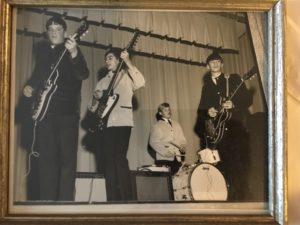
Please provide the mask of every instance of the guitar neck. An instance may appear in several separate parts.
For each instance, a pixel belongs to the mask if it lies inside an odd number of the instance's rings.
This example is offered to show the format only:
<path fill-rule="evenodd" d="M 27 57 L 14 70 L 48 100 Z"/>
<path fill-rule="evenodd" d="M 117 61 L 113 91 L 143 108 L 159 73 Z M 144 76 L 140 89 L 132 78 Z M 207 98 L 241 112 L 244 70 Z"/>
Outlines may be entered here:
<path fill-rule="evenodd" d="M 231 101 L 232 99 L 238 91 L 242 85 L 245 81 L 243 78 L 242 80 L 232 94 L 227 98 L 225 99 Z M 220 105 L 217 110 L 220 112 L 223 108 L 223 107 L 224 106 Z"/>
<path fill-rule="evenodd" d="M 47 80 L 48 81 L 51 79 L 56 70 L 60 63 L 67 51 L 67 50 L 65 47 L 62 53 L 57 61 L 50 74 Z"/>
<path fill-rule="evenodd" d="M 111 95 L 115 85 L 116 81 L 121 70 L 124 63 L 124 59 L 120 59 L 120 61 L 117 67 L 116 72 L 115 72 L 111 81 L 108 87 L 107 92 L 107 96 Z M 129 49 L 133 47 L 137 39 L 139 34 L 138 31 L 135 31 L 135 32 L 132 39 L 130 40 L 128 44 L 123 50 L 123 51 L 127 51 Z"/>
<path fill-rule="evenodd" d="M 116 68 L 116 72 L 114 72 L 112 79 L 107 89 L 107 93 L 106 91 L 107 96 L 110 96 L 111 95 L 114 88 L 114 86 L 116 82 L 118 75 L 119 74 L 124 63 L 124 62 L 123 58 L 118 65 L 117 70 Z"/>
<path fill-rule="evenodd" d="M 230 96 L 228 100 L 231 100 L 235 95 L 244 82 L 246 80 L 242 80 L 235 90 L 234 91 Z"/>

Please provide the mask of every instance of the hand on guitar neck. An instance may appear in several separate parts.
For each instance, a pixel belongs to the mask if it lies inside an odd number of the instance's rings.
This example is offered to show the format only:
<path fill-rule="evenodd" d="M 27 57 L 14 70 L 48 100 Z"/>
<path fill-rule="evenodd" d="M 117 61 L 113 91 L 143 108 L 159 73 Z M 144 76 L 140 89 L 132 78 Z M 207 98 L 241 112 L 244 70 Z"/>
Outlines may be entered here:
<path fill-rule="evenodd" d="M 125 50 L 121 52 L 120 57 L 125 63 L 129 69 L 133 67 L 133 65 L 130 59 L 129 54 L 127 50 Z"/>

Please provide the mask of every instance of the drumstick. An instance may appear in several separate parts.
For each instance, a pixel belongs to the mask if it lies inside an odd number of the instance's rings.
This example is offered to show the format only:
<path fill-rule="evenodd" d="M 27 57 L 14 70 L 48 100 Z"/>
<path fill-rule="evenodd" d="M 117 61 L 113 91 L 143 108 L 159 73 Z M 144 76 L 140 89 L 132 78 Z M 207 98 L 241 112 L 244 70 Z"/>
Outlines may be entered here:
<path fill-rule="evenodd" d="M 178 145 L 171 141 L 169 143 L 176 147 L 176 149 L 177 147 L 181 154 L 182 152 L 182 154 L 185 153 L 184 150 L 184 148 Z"/>
<path fill-rule="evenodd" d="M 175 154 L 175 156 L 185 156 L 185 154 Z"/>

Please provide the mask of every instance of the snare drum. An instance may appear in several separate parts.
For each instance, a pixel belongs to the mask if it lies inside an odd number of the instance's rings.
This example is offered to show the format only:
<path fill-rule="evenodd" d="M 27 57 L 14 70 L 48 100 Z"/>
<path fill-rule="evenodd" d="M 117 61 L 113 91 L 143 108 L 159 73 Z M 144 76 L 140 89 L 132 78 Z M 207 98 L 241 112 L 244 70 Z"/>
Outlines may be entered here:
<path fill-rule="evenodd" d="M 223 201 L 227 200 L 228 194 L 227 185 L 225 180 L 222 174 L 217 168 L 210 164 L 202 163 L 204 164 L 196 164 L 186 167 L 182 167 L 172 178 L 174 195 L 174 199 L 178 201 L 183 200 L 194 200 L 217 201 Z"/>

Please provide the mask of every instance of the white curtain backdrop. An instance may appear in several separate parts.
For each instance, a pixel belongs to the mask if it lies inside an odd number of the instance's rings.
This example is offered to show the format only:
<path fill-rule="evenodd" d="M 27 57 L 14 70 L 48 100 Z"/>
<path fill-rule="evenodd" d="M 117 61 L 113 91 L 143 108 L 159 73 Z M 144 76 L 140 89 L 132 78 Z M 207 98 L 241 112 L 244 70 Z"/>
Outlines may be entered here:
<path fill-rule="evenodd" d="M 154 164 L 154 161 L 147 150 L 150 127 L 155 121 L 155 115 L 158 105 L 163 102 L 170 102 L 173 114 L 173 118 L 181 124 L 188 142 L 186 160 L 188 164 L 196 163 L 197 157 L 196 153 L 199 149 L 199 140 L 194 131 L 197 109 L 201 95 L 202 80 L 207 68 L 143 56 L 133 56 L 133 62 L 145 76 L 146 86 L 135 93 L 136 107 L 134 111 L 134 121 L 135 125 L 132 131 L 128 153 L 128 157 L 131 170 L 136 170 L 138 166 Z M 225 64 L 224 69 L 226 73 L 234 73 L 245 74 L 255 63 L 255 57 L 251 48 L 251 39 L 245 25 L 231 19 L 208 13 L 188 12 L 133 11 L 81 9 L 47 9 L 50 11 L 78 18 L 82 18 L 86 16 L 88 20 L 130 27 L 157 34 L 212 46 L 237 50 L 240 54 L 223 54 Z M 135 50 L 199 62 L 204 62 L 211 50 L 181 43 L 169 41 L 143 35 L 138 42 Z M 25 83 L 30 76 L 33 64 L 32 47 L 36 39 L 30 35 L 17 34 L 16 61 L 15 106 L 17 107 Z M 89 46 L 80 46 L 90 69 L 90 76 L 82 85 L 81 119 L 84 116 L 97 79 L 97 70 L 104 65 L 104 49 Z M 15 128 L 14 171 L 14 196 L 17 201 L 26 200 L 26 180 L 24 176 L 27 166 L 27 153 L 20 144 L 20 128 L 17 124 Z M 84 41 L 124 48 L 132 36 L 131 32 L 99 26 L 91 25 L 88 33 L 83 39 Z M 17 30 L 37 33 L 44 32 L 46 20 L 50 17 L 44 14 L 25 10 L 18 10 Z M 81 127 L 79 131 L 78 162 L 77 171 L 95 172 L 95 163 L 93 154 L 84 149 L 80 143 L 85 131 Z M 264 95 L 260 88 L 260 79 L 246 83 L 254 91 L 254 103 L 250 110 L 253 113 L 265 111 L 264 104 Z M 78 28 L 79 22 L 66 20 L 68 28 L 70 34 Z"/>
<path fill-rule="evenodd" d="M 261 75 L 261 81 L 263 86 L 264 92 L 264 93 L 268 93 L 268 77 L 266 76 L 267 72 L 267 58 L 268 50 L 267 52 L 268 47 L 267 43 L 267 22 L 266 24 L 267 18 L 267 13 L 249 12 L 247 14 L 248 18 L 250 31 L 251 31 L 251 35 L 253 42 L 254 49 L 258 67 Z"/>

